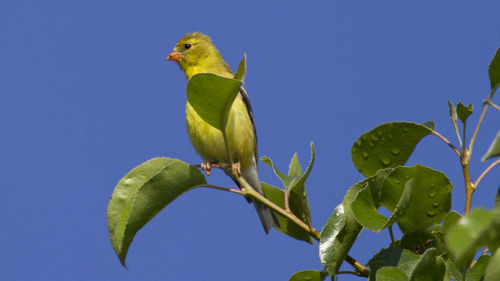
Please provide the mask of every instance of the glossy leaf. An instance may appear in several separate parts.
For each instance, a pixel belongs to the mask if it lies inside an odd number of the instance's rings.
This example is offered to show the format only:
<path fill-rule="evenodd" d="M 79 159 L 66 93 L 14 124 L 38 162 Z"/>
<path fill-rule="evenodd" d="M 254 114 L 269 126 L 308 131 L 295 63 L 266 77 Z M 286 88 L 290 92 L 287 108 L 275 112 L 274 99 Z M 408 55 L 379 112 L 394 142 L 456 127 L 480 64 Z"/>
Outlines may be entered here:
<path fill-rule="evenodd" d="M 285 217 L 276 212 L 275 212 L 280 224 L 279 228 L 275 227 L 277 230 L 294 238 L 300 240 L 313 244 L 313 238 L 307 232 Z M 281 189 L 275 187 L 264 182 L 261 183 L 262 188 L 267 198 L 274 203 L 284 209 L 285 208 L 284 197 L 284 191 Z M 303 217 L 302 206 L 301 202 L 296 193 L 292 193 L 289 199 L 289 203 L 291 211 L 299 217 Z"/>
<path fill-rule="evenodd" d="M 391 281 L 408 281 L 408 276 L 398 268 L 391 266 L 387 266 L 389 267 L 384 267 L 380 269 L 376 272 L 376 280 Z"/>
<path fill-rule="evenodd" d="M 305 270 L 303 271 L 297 272 L 290 277 L 289 281 L 321 281 L 325 279 L 328 275 L 327 273 L 313 270 Z"/>
<path fill-rule="evenodd" d="M 489 76 L 491 88 L 493 89 L 499 86 L 500 82 L 500 48 L 498 49 L 497 49 L 496 53 L 489 66 Z"/>
<path fill-rule="evenodd" d="M 241 85 L 241 81 L 227 78 L 213 74 L 204 73 L 194 75 L 188 82 L 187 87 L 187 97 L 188 101 L 201 118 L 212 126 L 221 131 L 225 129 L 230 109 L 239 92 Z"/>
<path fill-rule="evenodd" d="M 499 276 L 500 276 L 500 251 L 497 250 L 496 252 L 490 260 L 488 266 L 486 267 L 484 280 L 482 281 L 497 281 Z"/>
<path fill-rule="evenodd" d="M 466 106 L 460 101 L 459 101 L 456 108 L 458 118 L 465 124 L 468 117 L 472 114 L 473 110 L 473 106 L 474 105 L 470 104 L 467 106 Z"/>
<path fill-rule="evenodd" d="M 433 224 L 433 225 L 417 231 L 406 234 L 402 237 L 401 242 L 401 247 L 405 249 L 409 250 L 415 253 L 420 254 L 424 253 L 427 249 L 431 248 L 435 248 L 438 250 L 438 254 L 441 255 L 446 253 L 446 249 L 444 243 L 444 234 L 443 227 L 439 224 Z"/>
<path fill-rule="evenodd" d="M 188 164 L 176 159 L 162 158 L 154 158 L 134 168 L 124 177 L 117 184 L 110 200 L 107 211 L 109 235 L 113 248 L 124 266 L 128 249 L 136 233 L 159 212 L 166 206 L 183 193 L 190 189 L 206 184 L 205 178 L 199 170 Z"/>
<path fill-rule="evenodd" d="M 441 172 L 419 165 L 412 167 L 399 167 L 394 169 L 389 176 L 385 179 L 381 193 L 380 205 L 386 207 L 389 211 L 393 212 L 398 204 L 403 193 L 407 181 L 413 180 L 413 190 L 411 197 L 410 202 L 403 215 L 400 215 L 397 222 L 403 233 L 408 233 L 416 231 L 426 226 L 441 222 L 451 208 L 451 195 L 452 185 L 446 176 Z"/>
<path fill-rule="evenodd" d="M 235 80 L 239 80 L 243 82 L 244 78 L 245 78 L 246 70 L 246 54 L 243 54 L 243 56 L 240 62 L 236 73 L 234 77 Z"/>
<path fill-rule="evenodd" d="M 405 249 L 397 248 L 389 248 L 387 249 L 382 249 L 381 251 L 371 258 L 368 264 L 370 271 L 369 281 L 380 280 L 375 278 L 378 270 L 388 266 L 392 266 L 397 268 L 407 276 L 411 274 L 420 256 L 412 252 Z"/>
<path fill-rule="evenodd" d="M 456 264 L 459 269 L 465 269 L 473 258 L 475 252 L 481 247 L 488 246 L 493 253 L 500 245 L 500 217 L 499 208 L 494 211 L 489 211 L 482 209 L 475 209 L 466 216 L 460 219 L 449 231 L 445 233 L 445 241 L 450 252 L 454 255 Z"/>
<path fill-rule="evenodd" d="M 409 122 L 392 122 L 383 124 L 362 135 L 354 144 L 351 149 L 352 160 L 356 168 L 365 176 L 371 176 L 381 169 L 397 167 L 397 166 L 404 165 L 412 153 L 418 142 L 424 137 L 432 133 L 431 124 L 421 124 Z"/>
<path fill-rule="evenodd" d="M 380 202 L 375 202 L 376 198 L 375 199 L 372 193 L 372 188 L 369 186 L 366 187 L 357 194 L 352 204 L 353 213 L 360 224 L 370 230 L 377 232 L 385 228 L 390 226 L 395 222 L 404 214 L 410 203 L 410 201 L 413 191 L 413 180 L 410 180 L 405 183 L 405 187 L 399 201 L 395 207 L 391 217 L 387 218 L 378 212 L 377 211 Z M 380 187 L 377 187 L 373 190 L 380 190 Z"/>
<path fill-rule="evenodd" d="M 500 131 L 499 131 L 490 146 L 488 150 L 482 158 L 481 160 L 484 161 L 488 160 L 488 159 L 496 157 L 500 157 Z"/>
<path fill-rule="evenodd" d="M 411 281 L 443 281 L 445 277 L 446 273 L 446 268 L 445 261 L 440 257 L 436 255 L 438 251 L 434 248 L 430 248 L 421 256 L 416 265 L 409 279 Z"/>
<path fill-rule="evenodd" d="M 355 218 L 351 206 L 357 194 L 367 186 L 371 185 L 375 187 L 380 185 L 391 169 L 379 171 L 376 175 L 357 183 L 349 188 L 344 197 L 342 203 L 338 205 L 324 226 L 321 232 L 321 236 L 319 248 L 319 254 L 321 263 L 328 268 L 329 276 L 334 276 L 341 265 L 346 256 L 362 229 L 362 227 Z"/>

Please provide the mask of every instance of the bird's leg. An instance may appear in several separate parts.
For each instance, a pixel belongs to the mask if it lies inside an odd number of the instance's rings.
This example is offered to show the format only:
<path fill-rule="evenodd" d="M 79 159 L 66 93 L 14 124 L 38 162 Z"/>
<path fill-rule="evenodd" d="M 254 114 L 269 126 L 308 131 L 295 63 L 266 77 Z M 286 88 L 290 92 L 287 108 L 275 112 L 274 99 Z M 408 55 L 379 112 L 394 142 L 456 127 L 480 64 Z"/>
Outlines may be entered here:
<path fill-rule="evenodd" d="M 201 163 L 200 167 L 208 177 L 209 175 L 210 177 L 211 169 L 212 162 L 208 161 L 203 161 L 205 162 Z"/>
<path fill-rule="evenodd" d="M 235 163 L 234 163 L 232 167 L 232 169 L 233 175 L 237 176 L 241 176 L 242 175 L 241 172 L 241 165 L 239 161 Z"/>

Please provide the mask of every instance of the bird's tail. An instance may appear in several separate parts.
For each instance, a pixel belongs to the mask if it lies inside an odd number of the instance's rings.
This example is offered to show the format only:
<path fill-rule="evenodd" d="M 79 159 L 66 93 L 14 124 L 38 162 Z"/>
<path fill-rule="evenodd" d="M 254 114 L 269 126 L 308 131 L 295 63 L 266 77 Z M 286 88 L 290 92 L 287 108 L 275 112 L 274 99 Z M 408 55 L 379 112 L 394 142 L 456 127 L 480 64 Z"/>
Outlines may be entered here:
<path fill-rule="evenodd" d="M 273 211 L 268 207 L 259 202 L 252 200 L 255 208 L 257 212 L 263 227 L 266 233 L 269 233 L 269 230 L 273 227 L 280 227 L 279 221 Z M 258 176 L 257 167 L 255 163 L 253 165 L 249 165 L 248 167 L 241 169 L 242 175 L 249 184 L 257 191 L 261 194 L 264 195 Z"/>

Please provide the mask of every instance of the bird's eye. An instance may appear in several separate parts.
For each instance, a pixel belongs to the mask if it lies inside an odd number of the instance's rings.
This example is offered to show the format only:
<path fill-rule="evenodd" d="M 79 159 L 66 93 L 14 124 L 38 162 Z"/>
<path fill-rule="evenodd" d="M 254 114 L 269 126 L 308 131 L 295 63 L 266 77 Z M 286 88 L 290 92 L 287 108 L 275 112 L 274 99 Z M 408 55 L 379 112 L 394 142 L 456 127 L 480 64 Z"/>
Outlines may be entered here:
<path fill-rule="evenodd" d="M 190 44 L 186 44 L 185 43 L 184 48 L 187 49 L 191 48 L 192 45 Z"/>

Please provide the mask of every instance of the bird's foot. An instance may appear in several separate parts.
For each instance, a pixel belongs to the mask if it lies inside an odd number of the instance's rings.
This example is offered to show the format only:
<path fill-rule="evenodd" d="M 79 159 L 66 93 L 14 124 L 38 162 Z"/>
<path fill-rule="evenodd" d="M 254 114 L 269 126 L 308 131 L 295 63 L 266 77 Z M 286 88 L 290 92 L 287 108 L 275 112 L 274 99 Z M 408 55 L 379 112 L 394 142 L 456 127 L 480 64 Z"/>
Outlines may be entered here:
<path fill-rule="evenodd" d="M 236 162 L 238 163 L 234 163 L 232 167 L 233 173 L 233 175 L 238 176 L 238 177 L 241 176 L 241 166 L 240 162 Z"/>
<path fill-rule="evenodd" d="M 203 161 L 205 162 L 201 163 L 200 167 L 204 172 L 207 176 L 210 176 L 211 170 L 212 162 L 208 161 Z"/>

